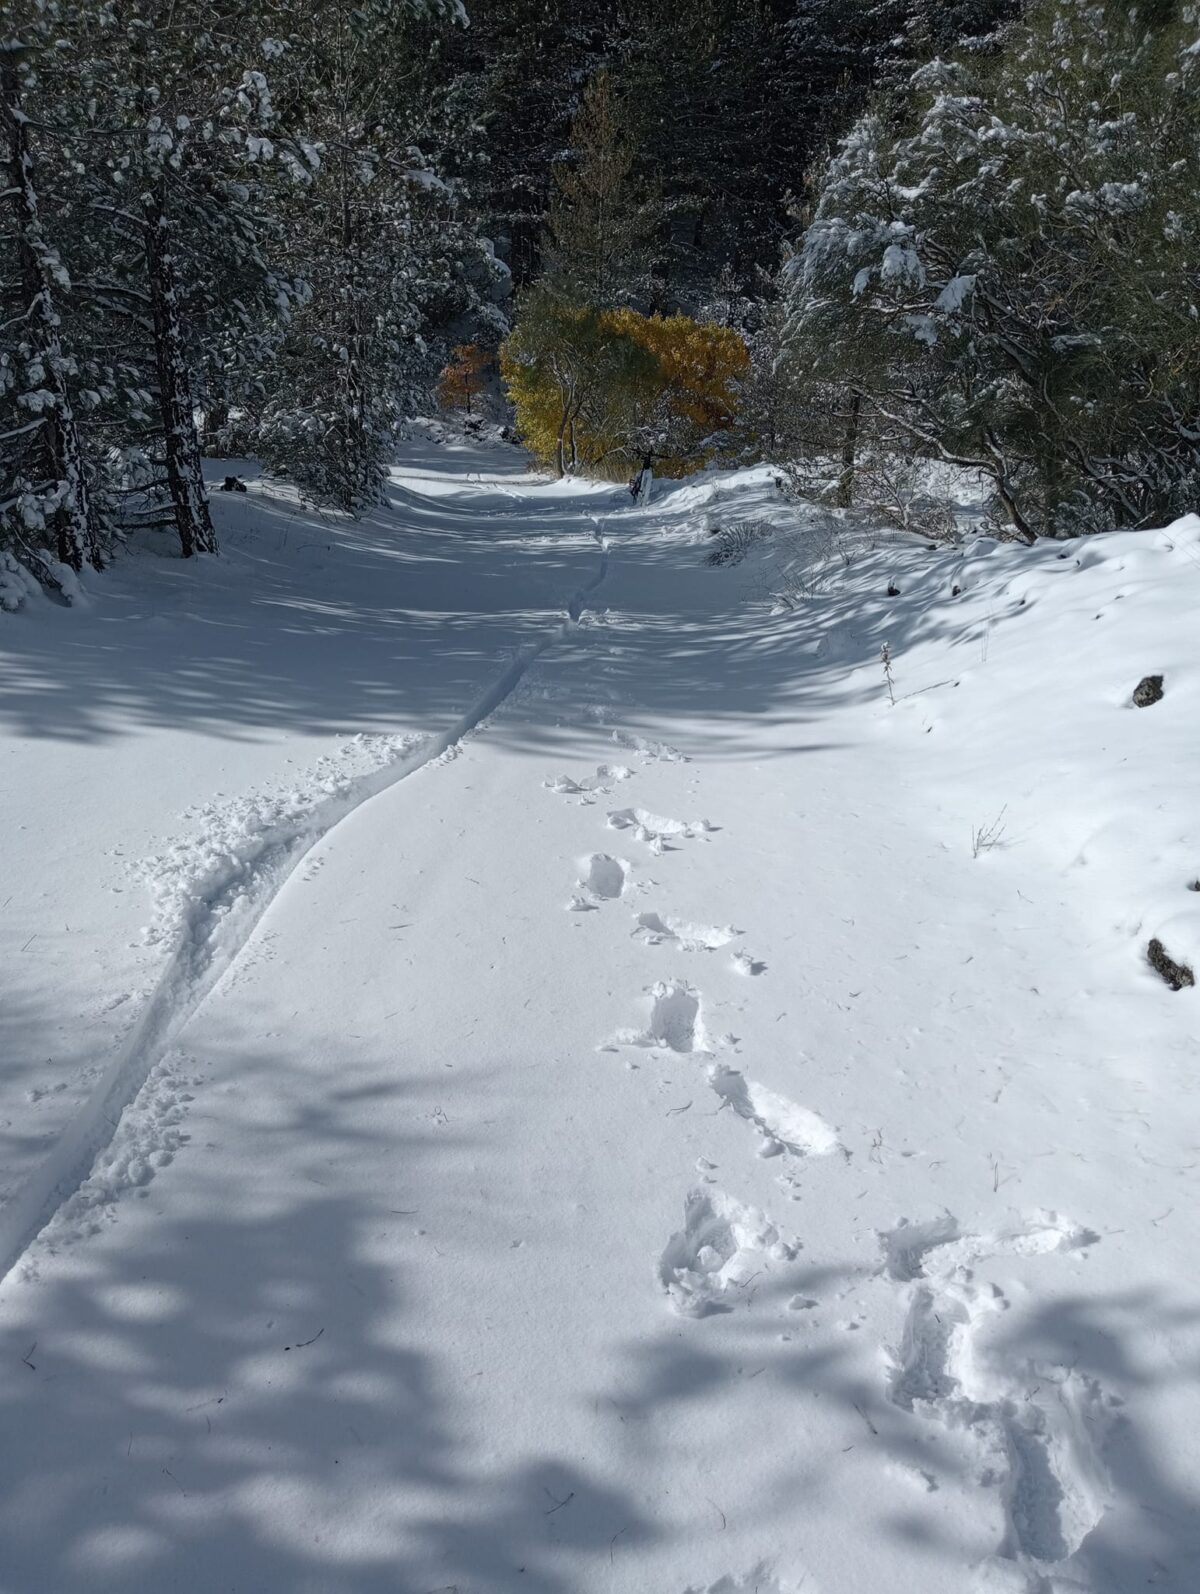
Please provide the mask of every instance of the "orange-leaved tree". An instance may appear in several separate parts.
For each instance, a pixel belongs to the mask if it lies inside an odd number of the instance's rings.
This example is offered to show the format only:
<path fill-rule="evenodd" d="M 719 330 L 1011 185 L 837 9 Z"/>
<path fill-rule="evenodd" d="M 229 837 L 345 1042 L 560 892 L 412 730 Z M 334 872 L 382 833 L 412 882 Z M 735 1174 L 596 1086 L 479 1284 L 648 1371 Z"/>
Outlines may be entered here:
<path fill-rule="evenodd" d="M 438 403 L 445 410 L 464 410 L 470 416 L 474 399 L 482 391 L 486 381 L 486 372 L 490 357 L 487 352 L 474 343 L 458 345 L 452 349 L 450 359 L 440 374 L 437 391 Z"/>

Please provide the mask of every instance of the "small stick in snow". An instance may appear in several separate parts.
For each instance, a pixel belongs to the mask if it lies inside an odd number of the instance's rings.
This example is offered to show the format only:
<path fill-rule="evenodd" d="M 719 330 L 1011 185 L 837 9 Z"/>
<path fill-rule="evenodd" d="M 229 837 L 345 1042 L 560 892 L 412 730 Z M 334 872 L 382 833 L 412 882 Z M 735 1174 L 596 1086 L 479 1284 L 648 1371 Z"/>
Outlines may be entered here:
<path fill-rule="evenodd" d="M 628 1531 L 628 1526 L 619 1530 L 610 1540 L 610 1564 L 614 1564 L 614 1551 L 616 1542 L 618 1538 Z"/>
<path fill-rule="evenodd" d="M 721 1520 L 721 1531 L 725 1531 L 727 1527 L 727 1521 L 725 1513 L 721 1509 L 710 1497 L 705 1497 L 707 1501 L 719 1515 Z"/>
<path fill-rule="evenodd" d="M 688 1103 L 681 1107 L 672 1108 L 667 1110 L 665 1115 L 670 1116 L 684 1113 L 692 1107 L 693 1101 L 690 1100 Z"/>
<path fill-rule="evenodd" d="M 872 1436 L 878 1436 L 878 1431 L 866 1413 L 864 1409 L 859 1403 L 855 1402 L 853 1407 L 863 1420 Z"/>
<path fill-rule="evenodd" d="M 575 1491 L 571 1490 L 564 1499 L 559 1500 L 553 1495 L 551 1491 L 543 1487 L 543 1492 L 546 1493 L 548 1498 L 555 1502 L 553 1506 L 543 1513 L 549 1515 L 566 1506 L 575 1496 Z"/>
<path fill-rule="evenodd" d="M 30 1359 L 37 1345 L 37 1341 L 34 1341 L 21 1359 L 24 1365 L 30 1368 L 30 1370 L 36 1371 L 36 1367 Z"/>
<path fill-rule="evenodd" d="M 305 1348 L 313 1344 L 322 1336 L 325 1331 L 324 1326 L 313 1336 L 309 1340 L 302 1342 L 298 1342 L 294 1347 L 289 1345 L 284 1347 L 285 1352 L 289 1351 L 293 1348 Z"/>

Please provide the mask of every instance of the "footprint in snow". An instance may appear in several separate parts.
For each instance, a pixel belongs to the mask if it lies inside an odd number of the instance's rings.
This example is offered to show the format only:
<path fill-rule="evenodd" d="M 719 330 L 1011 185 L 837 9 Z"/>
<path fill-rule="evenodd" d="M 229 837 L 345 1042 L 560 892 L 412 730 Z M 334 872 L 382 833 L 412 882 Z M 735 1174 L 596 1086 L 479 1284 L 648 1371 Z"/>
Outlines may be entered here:
<path fill-rule="evenodd" d="M 613 810 L 608 812 L 607 823 L 610 829 L 632 831 L 636 840 L 648 846 L 653 853 L 660 854 L 667 850 L 671 841 L 707 837 L 718 829 L 706 819 L 684 821 L 657 814 L 639 807 Z"/>
<path fill-rule="evenodd" d="M 694 923 L 654 912 L 645 912 L 638 915 L 634 933 L 643 937 L 649 945 L 671 944 L 684 951 L 715 950 L 726 945 L 741 933 L 729 926 L 714 926 Z"/>
<path fill-rule="evenodd" d="M 924 1221 L 901 1220 L 893 1229 L 878 1232 L 885 1275 L 897 1282 L 909 1282 L 923 1278 L 948 1279 L 958 1268 L 971 1266 L 984 1258 L 1002 1254 L 1037 1255 L 1084 1250 L 1098 1242 L 1099 1235 L 1054 1212 L 1038 1211 L 991 1234 L 973 1235 L 962 1231 L 957 1220 L 949 1211 Z"/>
<path fill-rule="evenodd" d="M 602 902 L 620 899 L 628 888 L 632 866 L 625 860 L 596 852 L 581 862 L 576 894 L 568 905 L 570 911 L 594 911 Z"/>
<path fill-rule="evenodd" d="M 614 1045 L 635 1046 L 652 1049 L 663 1048 L 682 1054 L 707 1051 L 707 1037 L 703 1022 L 701 998 L 697 991 L 680 981 L 658 982 L 649 989 L 650 1011 L 647 1026 L 641 1030 L 622 1030 L 616 1036 Z"/>
<path fill-rule="evenodd" d="M 681 1315 L 695 1317 L 733 1310 L 738 1303 L 749 1298 L 744 1293 L 756 1275 L 770 1269 L 770 1263 L 791 1261 L 798 1247 L 783 1240 L 777 1227 L 760 1210 L 741 1204 L 717 1188 L 694 1188 L 685 1199 L 683 1228 L 672 1235 L 661 1255 L 657 1274 L 673 1308 Z"/>
<path fill-rule="evenodd" d="M 638 753 L 648 762 L 689 762 L 688 757 L 671 745 L 657 740 L 619 731 L 613 731 L 612 735 L 613 741 L 622 747 Z"/>
<path fill-rule="evenodd" d="M 841 1149 L 836 1133 L 818 1114 L 745 1077 L 737 1069 L 718 1063 L 709 1069 L 708 1080 L 714 1092 L 741 1117 L 754 1126 L 761 1136 L 758 1153 L 762 1157 L 771 1157 L 786 1153 L 796 1157 L 828 1155 Z"/>
<path fill-rule="evenodd" d="M 634 772 L 624 765 L 600 764 L 593 775 L 577 780 L 567 775 L 556 776 L 543 781 L 544 788 L 557 794 L 578 799 L 581 804 L 593 803 L 597 796 L 610 794 L 614 784 L 631 778 Z"/>
<path fill-rule="evenodd" d="M 802 1574 L 798 1582 L 779 1580 L 771 1575 L 767 1563 L 761 1563 L 743 1577 L 723 1576 L 718 1581 L 703 1587 L 689 1587 L 683 1594 L 803 1594 L 804 1590 L 812 1588 L 806 1574 Z"/>
<path fill-rule="evenodd" d="M 985 1258 L 998 1255 L 1045 1255 L 1078 1251 L 1097 1242 L 1097 1235 L 1053 1213 L 1037 1213 L 992 1235 L 963 1234 L 951 1213 L 923 1222 L 904 1222 L 879 1235 L 885 1275 L 904 1286 L 907 1306 L 900 1344 L 889 1351 L 886 1392 L 890 1401 L 903 1412 L 961 1432 L 976 1443 L 979 1473 L 999 1483 L 1003 1520 L 999 1562 L 1027 1560 L 1054 1566 L 1070 1559 L 1103 1517 L 1113 1493 L 1101 1456 L 1114 1405 L 1099 1383 L 1070 1366 L 1030 1362 L 1014 1367 L 990 1357 L 979 1341 L 982 1324 L 1009 1305 L 996 1285 L 975 1282 L 972 1268 Z"/>

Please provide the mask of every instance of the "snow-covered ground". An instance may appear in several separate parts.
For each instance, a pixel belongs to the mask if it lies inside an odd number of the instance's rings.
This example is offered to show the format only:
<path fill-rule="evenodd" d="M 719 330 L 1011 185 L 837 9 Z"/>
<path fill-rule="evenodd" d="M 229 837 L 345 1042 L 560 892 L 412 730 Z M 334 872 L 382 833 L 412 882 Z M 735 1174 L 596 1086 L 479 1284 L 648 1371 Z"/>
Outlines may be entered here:
<path fill-rule="evenodd" d="M 831 564 L 788 609 L 764 600 L 790 556 L 769 542 L 729 569 L 705 564 L 711 526 L 766 518 L 790 548 L 825 536 L 781 499 L 766 469 L 660 485 L 648 509 L 617 489 L 531 477 L 516 451 L 414 441 L 394 474 L 390 507 L 358 526 L 317 519 L 268 486 L 218 499 L 224 554 L 193 569 L 145 552 L 129 557 L 70 612 L 41 602 L 0 620 L 0 806 L 4 819 L 0 1264 L 0 1589 L 10 1594 L 176 1589 L 291 1594 L 867 1594 L 1105 1594 L 1200 1587 L 1200 1290 L 1193 1259 L 1200 1148 L 1198 991 L 1171 991 L 1146 961 L 1152 937 L 1179 963 L 1200 963 L 1200 521 L 1082 544 L 933 550 L 893 540 Z M 1162 701 L 1134 708 L 1134 687 L 1162 674 Z"/>

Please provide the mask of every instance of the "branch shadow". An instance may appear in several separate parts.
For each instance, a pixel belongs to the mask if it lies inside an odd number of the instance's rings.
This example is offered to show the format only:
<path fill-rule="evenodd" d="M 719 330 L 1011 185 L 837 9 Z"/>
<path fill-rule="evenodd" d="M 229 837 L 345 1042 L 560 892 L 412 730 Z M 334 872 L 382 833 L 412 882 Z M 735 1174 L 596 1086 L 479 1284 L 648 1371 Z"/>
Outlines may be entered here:
<path fill-rule="evenodd" d="M 100 1594 L 136 1588 L 211 1591 L 228 1588 L 308 1594 L 419 1594 L 461 1588 L 585 1594 L 573 1568 L 646 1541 L 654 1532 L 630 1494 L 549 1445 L 496 1462 L 474 1442 L 460 1367 L 451 1351 L 433 1351 L 415 1313 L 417 1261 L 397 1238 L 414 1232 L 396 1191 L 434 1179 L 452 1141 L 420 1111 L 433 1087 L 395 1080 L 407 1133 L 383 1125 L 376 1080 L 386 1064 L 363 1056 L 338 1066 L 335 1083 L 288 1089 L 251 1135 L 256 1151 L 231 1201 L 228 1181 L 205 1166 L 207 1120 L 193 1113 L 171 1172 L 126 1183 L 114 1202 L 91 1208 L 93 1235 L 48 1231 L 53 1253 L 39 1255 L 35 1277 L 7 1283 L 0 1318 L 0 1580 L 10 1594 Z M 329 1163 L 349 1158 L 379 1168 L 379 1178 L 327 1182 Z M 245 1069 L 287 1071 L 288 1057 L 260 1048 L 244 1052 Z M 274 1143 L 290 1147 L 289 1182 L 278 1182 Z"/>

